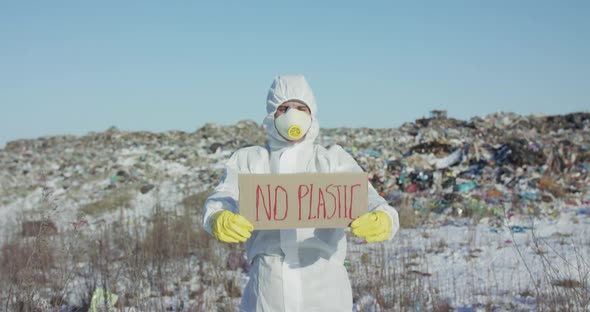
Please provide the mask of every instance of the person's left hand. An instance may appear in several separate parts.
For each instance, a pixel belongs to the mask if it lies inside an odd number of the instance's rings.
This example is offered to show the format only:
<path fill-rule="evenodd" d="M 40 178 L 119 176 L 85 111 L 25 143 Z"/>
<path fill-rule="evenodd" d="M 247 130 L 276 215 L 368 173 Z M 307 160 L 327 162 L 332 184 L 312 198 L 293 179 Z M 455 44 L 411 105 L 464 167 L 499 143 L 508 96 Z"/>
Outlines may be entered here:
<path fill-rule="evenodd" d="M 390 236 L 392 232 L 392 221 L 388 214 L 382 211 L 376 211 L 363 214 L 352 222 L 351 225 L 353 235 L 361 238 L 365 238 L 367 242 L 379 242 L 387 240 Z"/>

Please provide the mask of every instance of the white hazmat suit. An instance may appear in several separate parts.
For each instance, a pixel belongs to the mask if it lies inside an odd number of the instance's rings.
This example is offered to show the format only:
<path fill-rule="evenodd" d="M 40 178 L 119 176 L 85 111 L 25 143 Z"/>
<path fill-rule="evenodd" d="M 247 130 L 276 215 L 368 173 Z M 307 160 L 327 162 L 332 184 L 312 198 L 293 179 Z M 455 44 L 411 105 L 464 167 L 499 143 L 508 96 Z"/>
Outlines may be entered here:
<path fill-rule="evenodd" d="M 254 230 L 245 244 L 246 252 L 251 265 L 249 281 L 243 293 L 240 311 L 291 312 L 307 312 L 352 311 L 352 296 L 350 282 L 344 264 L 347 244 L 344 229 L 340 228 L 326 229 L 303 228 L 283 230 Z M 210 218 L 216 212 L 223 209 L 239 214 L 238 197 L 238 174 L 243 173 L 266 174 L 281 174 L 307 172 L 327 173 L 344 172 L 362 172 L 361 168 L 351 156 L 339 146 L 335 145 L 328 149 L 313 143 L 319 133 L 319 124 L 316 118 L 317 110 L 316 101 L 311 89 L 303 76 L 278 76 L 273 82 L 267 97 L 267 115 L 263 122 L 267 135 L 267 145 L 246 147 L 236 151 L 227 162 L 223 179 L 205 203 L 203 223 L 205 229 L 211 234 Z M 296 100 L 304 103 L 310 108 L 312 119 L 311 127 L 302 141 L 295 143 L 285 140 L 277 131 L 274 122 L 274 115 L 278 106 L 290 100 Z M 382 210 L 392 219 L 393 229 L 389 239 L 393 238 L 399 226 L 397 211 L 386 202 L 369 183 L 369 211 Z"/>

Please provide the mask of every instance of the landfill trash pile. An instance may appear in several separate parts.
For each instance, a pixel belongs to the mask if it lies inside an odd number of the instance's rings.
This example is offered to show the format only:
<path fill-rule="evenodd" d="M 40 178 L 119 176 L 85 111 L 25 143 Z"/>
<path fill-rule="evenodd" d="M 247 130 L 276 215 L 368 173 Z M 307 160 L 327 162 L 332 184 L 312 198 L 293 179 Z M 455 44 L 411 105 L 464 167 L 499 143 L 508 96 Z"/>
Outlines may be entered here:
<path fill-rule="evenodd" d="M 418 214 L 435 213 L 443 217 L 469 217 L 475 214 L 482 216 L 504 216 L 508 214 L 533 214 L 537 216 L 559 215 L 561 207 L 589 205 L 588 201 L 590 158 L 590 113 L 580 113 L 558 116 L 521 116 L 514 114 L 498 113 L 465 121 L 448 118 L 430 118 L 404 124 L 398 129 L 330 129 L 323 132 L 322 142 L 342 144 L 369 174 L 373 186 L 395 207 L 411 207 Z"/>
<path fill-rule="evenodd" d="M 419 215 L 434 213 L 444 218 L 477 215 L 487 216 L 513 214 L 557 215 L 563 206 L 587 206 L 590 162 L 590 113 L 549 116 L 521 116 L 510 113 L 499 113 L 464 121 L 446 117 L 423 118 L 394 129 L 323 129 L 318 143 L 324 145 L 341 144 L 368 173 L 374 187 L 395 207 L 410 207 Z M 25 209 L 43 209 L 43 198 L 50 198 L 57 214 L 64 212 L 71 219 L 55 217 L 58 228 L 77 220 L 81 214 L 75 212 L 78 207 L 96 202 L 122 189 L 130 189 L 132 198 L 166 188 L 180 194 L 192 194 L 212 188 L 220 179 L 224 162 L 236 149 L 247 146 L 264 144 L 264 131 L 254 121 L 243 121 L 231 126 L 206 125 L 192 133 L 173 131 L 161 133 L 121 131 L 113 127 L 102 133 L 90 133 L 84 136 L 58 136 L 9 142 L 0 152 L 0 215 L 15 221 L 15 216 L 6 215 Z M 134 200 L 138 205 L 146 201 Z"/>
<path fill-rule="evenodd" d="M 125 204 L 124 207 L 108 207 L 115 212 L 119 208 L 135 208 L 146 205 L 152 207 L 158 202 L 172 201 L 168 206 L 175 206 L 185 196 L 208 189 L 219 181 L 222 171 L 223 162 L 237 149 L 254 144 L 264 144 L 264 134 L 254 121 L 242 121 L 234 125 L 226 126 L 207 124 L 192 133 L 172 131 L 162 133 L 121 131 L 114 127 L 100 133 L 90 133 L 84 136 L 57 136 L 8 142 L 5 148 L 0 150 L 0 228 L 7 230 L 3 225 L 14 223 L 25 213 L 31 218 L 50 218 L 61 230 L 76 222 L 85 222 L 90 225 L 99 221 L 105 221 L 100 211 L 94 210 L 91 216 L 79 212 L 80 208 L 103 202 L 110 197 L 124 197 L 128 199 L 113 202 L 113 204 Z M 143 208 L 148 214 L 150 209 Z"/>

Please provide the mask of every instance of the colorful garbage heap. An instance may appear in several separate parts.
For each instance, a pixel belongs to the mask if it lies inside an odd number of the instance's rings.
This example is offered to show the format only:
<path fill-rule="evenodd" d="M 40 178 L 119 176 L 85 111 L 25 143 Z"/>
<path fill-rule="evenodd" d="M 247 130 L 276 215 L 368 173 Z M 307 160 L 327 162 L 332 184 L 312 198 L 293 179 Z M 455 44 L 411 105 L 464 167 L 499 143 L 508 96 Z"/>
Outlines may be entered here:
<path fill-rule="evenodd" d="M 466 121 L 443 117 L 420 119 L 413 123 L 407 123 L 398 129 L 328 129 L 322 138 L 325 144 L 342 144 L 368 172 L 373 186 L 395 207 L 413 210 L 417 216 L 437 215 L 448 222 L 448 217 L 504 217 L 516 214 L 555 217 L 565 210 L 576 210 L 581 217 L 587 216 L 590 205 L 589 181 L 590 157 L 590 112 L 556 116 L 531 116 L 525 117 L 514 114 L 499 113 Z"/>

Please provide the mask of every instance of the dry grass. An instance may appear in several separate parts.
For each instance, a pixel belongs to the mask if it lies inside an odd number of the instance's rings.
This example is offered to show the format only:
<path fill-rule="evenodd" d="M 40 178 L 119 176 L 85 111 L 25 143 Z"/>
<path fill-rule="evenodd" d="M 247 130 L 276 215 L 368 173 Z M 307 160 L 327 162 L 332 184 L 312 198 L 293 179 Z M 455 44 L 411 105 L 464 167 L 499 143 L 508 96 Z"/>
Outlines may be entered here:
<path fill-rule="evenodd" d="M 84 205 L 80 208 L 80 212 L 86 215 L 90 215 L 94 216 L 116 211 L 121 208 L 128 208 L 131 206 L 131 202 L 138 191 L 136 185 L 122 186 L 124 187 L 115 188 L 111 193 L 107 195 L 103 198 L 97 201 Z"/>
<path fill-rule="evenodd" d="M 15 239 L 5 244 L 0 250 L 0 311 L 59 311 L 63 306 L 73 311 L 86 311 L 90 305 L 90 300 L 95 289 L 103 288 L 120 296 L 116 306 L 124 310 L 132 307 L 141 311 L 187 310 L 192 311 L 233 311 L 241 294 L 240 284 L 233 273 L 225 268 L 228 254 L 243 249 L 243 245 L 230 245 L 218 243 L 202 229 L 197 213 L 208 195 L 208 191 L 187 197 L 176 212 L 164 211 L 158 205 L 149 220 L 125 220 L 122 213 L 119 222 L 108 225 L 104 224 L 96 231 L 88 231 L 87 227 L 73 227 L 62 232 L 52 231 L 50 237 L 45 229 L 56 229 L 44 221 L 20 223 L 12 229 Z M 86 206 L 85 213 L 102 213 L 122 209 L 129 200 L 128 189 L 122 189 L 108 199 Z M 80 300 L 68 301 L 72 294 L 76 294 Z M 22 227 L 27 228 L 27 237 L 23 237 Z M 165 300 L 173 296 L 178 297 L 176 301 Z"/>
<path fill-rule="evenodd" d="M 30 226 L 36 235 L 18 236 L 0 248 L 0 311 L 58 311 L 63 307 L 86 312 L 95 289 L 104 288 L 120 297 L 116 306 L 123 311 L 133 308 L 140 311 L 235 311 L 241 295 L 238 271 L 248 269 L 242 261 L 243 245 L 218 243 L 204 231 L 199 223 L 200 208 L 211 191 L 186 196 L 176 212 L 165 211 L 158 205 L 149 220 L 125 220 L 122 213 L 119 222 L 104 226 L 96 232 L 87 232 L 84 227 L 74 228 L 50 235 L 44 235 L 45 223 L 41 222 Z M 453 298 L 445 297 L 455 285 L 440 281 L 436 272 L 429 271 L 422 260 L 428 255 L 444 254 L 450 247 L 443 238 L 432 236 L 425 231 L 421 237 L 428 241 L 423 250 L 413 249 L 413 242 L 406 240 L 396 241 L 396 245 L 375 244 L 349 248 L 350 255 L 358 252 L 349 266 L 354 302 L 359 303 L 370 298 L 380 311 L 451 311 L 457 308 L 451 305 Z M 521 297 L 536 301 L 536 309 L 540 311 L 574 311 L 590 302 L 588 289 L 590 270 L 582 253 L 576 253 L 577 262 L 572 264 L 577 270 L 577 276 L 565 276 L 556 271 L 548 257 L 557 252 L 538 239 L 531 246 L 531 253 L 545 263 L 545 282 L 532 287 L 528 280 L 522 282 L 527 286 L 518 291 Z M 418 218 L 412 209 L 401 209 L 400 216 L 404 227 L 417 226 Z M 467 238 L 467 258 L 476 259 L 483 251 L 477 248 L 474 230 Z M 459 294 L 465 299 L 493 293 L 493 283 L 490 277 L 490 284 L 474 289 L 472 294 Z M 489 302 L 477 309 L 491 311 L 506 308 Z M 562 237 L 566 244 L 572 244 L 573 237 Z M 469 271 L 466 278 L 473 278 L 479 272 Z M 71 293 L 78 293 L 79 300 L 71 300 Z M 120 200 L 110 202 L 121 209 Z M 23 228 L 21 224 L 13 229 L 15 233 Z"/>
<path fill-rule="evenodd" d="M 509 272 L 495 269 L 491 267 L 487 273 L 487 280 L 483 283 L 480 278 L 485 275 L 473 260 L 480 258 L 487 247 L 479 245 L 475 225 L 470 225 L 459 250 L 453 248 L 441 237 L 435 237 L 424 230 L 421 237 L 427 241 L 423 246 L 418 248 L 405 236 L 398 237 L 395 245 L 388 244 L 368 245 L 351 245 L 348 252 L 352 256 L 349 271 L 353 284 L 354 300 L 360 304 L 367 298 L 374 298 L 375 302 L 371 306 L 378 306 L 377 311 L 449 311 L 459 309 L 471 309 L 484 311 L 515 310 L 529 309 L 537 311 L 586 311 L 590 306 L 590 267 L 587 254 L 583 254 L 579 246 L 587 246 L 589 241 L 573 241 L 573 236 L 562 237 L 564 245 L 575 250 L 564 255 L 564 249 L 556 250 L 544 239 L 534 236 L 526 248 L 527 258 L 530 263 L 532 254 L 536 263 L 543 263 L 543 273 L 531 276 L 531 280 L 526 279 L 516 281 L 519 285 L 519 296 L 515 299 L 512 294 L 499 291 L 497 279 L 510 280 L 514 278 Z M 461 268 L 461 277 L 456 280 L 440 280 L 437 272 L 428 270 L 428 257 L 436 255 L 451 255 L 465 251 L 464 260 L 468 265 Z M 471 214 L 474 222 L 486 215 L 484 209 L 475 209 L 481 213 Z M 456 287 L 460 283 L 475 286 L 472 288 Z M 452 306 L 451 302 L 464 302 L 459 306 Z M 457 289 L 468 290 L 464 293 L 457 293 Z M 512 244 L 508 247 L 518 249 L 518 245 Z M 563 262 L 559 266 L 555 258 Z M 498 276 L 498 274 L 509 274 L 506 276 Z"/>
<path fill-rule="evenodd" d="M 416 214 L 416 210 L 413 209 L 407 206 L 403 206 L 398 210 L 400 225 L 401 228 L 413 228 L 419 225 L 420 224 L 420 220 Z"/>
<path fill-rule="evenodd" d="M 42 238 L 35 237 L 31 240 L 21 240 L 8 243 L 3 246 L 0 251 L 0 271 L 1 275 L 14 283 L 23 284 L 34 283 L 34 284 L 47 282 L 50 270 L 55 266 L 55 258 L 53 254 L 53 249 L 49 246 L 49 242 Z"/>
<path fill-rule="evenodd" d="M 41 236 L 28 239 L 21 239 L 6 243 L 0 250 L 0 282 L 2 282 L 2 290 L 8 290 L 6 295 L 5 293 L 0 294 L 0 298 L 7 298 L 0 302 L 1 308 L 10 311 L 12 307 L 19 311 L 33 311 L 38 310 L 35 303 L 36 299 L 41 293 L 42 289 L 39 285 L 46 285 L 52 281 L 51 274 L 56 265 L 54 251 L 50 244 L 52 243 L 46 238 Z"/>
<path fill-rule="evenodd" d="M 189 195 L 184 198 L 181 203 L 185 209 L 185 210 L 192 214 L 201 215 L 202 211 L 201 210 L 206 199 L 210 196 L 213 191 L 214 190 L 210 189 L 199 193 Z"/>
<path fill-rule="evenodd" d="M 349 272 L 353 289 L 353 301 L 359 303 L 364 298 L 375 298 L 375 304 L 384 311 L 415 311 L 419 309 L 434 311 L 450 311 L 449 303 L 438 295 L 437 285 L 431 277 L 430 273 L 413 270 L 416 255 L 409 252 L 401 256 L 401 261 L 390 262 L 393 250 L 379 243 L 370 253 L 361 253 L 360 261 L 352 263 Z"/>

